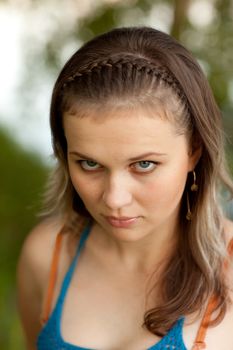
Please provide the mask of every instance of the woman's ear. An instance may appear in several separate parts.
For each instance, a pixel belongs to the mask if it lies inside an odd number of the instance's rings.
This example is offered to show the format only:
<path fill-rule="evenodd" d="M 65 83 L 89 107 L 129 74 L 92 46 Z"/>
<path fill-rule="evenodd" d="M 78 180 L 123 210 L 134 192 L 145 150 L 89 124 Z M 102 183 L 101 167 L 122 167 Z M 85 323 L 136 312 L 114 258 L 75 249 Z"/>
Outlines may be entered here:
<path fill-rule="evenodd" d="M 195 168 L 201 157 L 203 148 L 202 146 L 203 145 L 199 143 L 198 145 L 196 144 L 191 145 L 191 147 L 189 153 L 189 171 L 193 171 Z"/>

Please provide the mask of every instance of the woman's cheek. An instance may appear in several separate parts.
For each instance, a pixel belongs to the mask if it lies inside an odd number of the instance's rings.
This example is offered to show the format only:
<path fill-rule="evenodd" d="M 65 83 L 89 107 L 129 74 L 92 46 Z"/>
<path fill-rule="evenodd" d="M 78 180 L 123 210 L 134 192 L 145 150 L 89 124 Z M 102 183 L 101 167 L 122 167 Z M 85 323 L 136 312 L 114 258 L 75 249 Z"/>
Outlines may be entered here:
<path fill-rule="evenodd" d="M 97 181 L 96 181 L 91 180 L 87 175 L 73 173 L 71 172 L 70 174 L 72 183 L 76 191 L 82 200 L 86 202 L 87 201 L 93 200 L 99 196 L 99 193 L 101 189 L 100 186 Z"/>
<path fill-rule="evenodd" d="M 76 191 L 82 199 L 82 196 L 85 194 L 87 186 L 87 180 L 81 175 L 76 173 L 78 172 L 71 168 L 70 166 L 70 175 L 71 181 Z"/>
<path fill-rule="evenodd" d="M 165 203 L 170 204 L 170 203 L 181 199 L 184 189 L 187 177 L 186 171 L 180 171 L 180 168 L 178 172 L 177 170 L 172 171 L 172 170 L 167 173 L 165 172 L 161 172 L 161 175 L 156 177 L 146 184 L 143 189 L 143 193 L 145 194 L 145 197 L 149 198 L 160 204 Z"/>

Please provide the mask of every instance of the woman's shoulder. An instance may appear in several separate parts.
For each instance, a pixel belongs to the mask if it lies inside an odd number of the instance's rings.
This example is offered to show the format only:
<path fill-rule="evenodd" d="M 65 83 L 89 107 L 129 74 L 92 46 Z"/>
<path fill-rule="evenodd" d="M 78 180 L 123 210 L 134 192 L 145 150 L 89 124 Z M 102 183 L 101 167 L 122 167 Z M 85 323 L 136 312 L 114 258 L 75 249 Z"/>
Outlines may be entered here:
<path fill-rule="evenodd" d="M 40 328 L 40 318 L 42 305 L 46 287 L 47 287 L 48 279 L 53 252 L 57 234 L 62 228 L 61 220 L 53 219 L 43 221 L 34 227 L 26 237 L 23 243 L 17 265 L 17 300 L 18 308 L 23 327 L 25 332 L 28 348 L 34 348 L 34 343 Z"/>
<path fill-rule="evenodd" d="M 48 252 L 50 252 L 53 246 L 56 239 L 57 234 L 59 233 L 63 226 L 61 220 L 53 218 L 54 219 L 46 219 L 38 223 L 29 233 L 25 238 L 22 248 L 21 255 L 26 255 L 33 260 L 44 257 L 44 259 L 48 259 Z"/>
<path fill-rule="evenodd" d="M 38 284 L 43 285 L 44 280 L 49 271 L 52 256 L 57 235 L 60 231 L 63 226 L 61 220 L 57 219 L 46 219 L 36 225 L 26 237 L 23 243 L 19 260 L 18 264 L 20 268 L 24 270 L 26 275 L 28 273 L 36 278 Z"/>
<path fill-rule="evenodd" d="M 21 271 L 24 270 L 24 274 L 28 275 L 28 279 L 33 278 L 35 283 L 41 291 L 39 291 L 43 296 L 45 287 L 47 286 L 52 260 L 54 254 L 56 238 L 60 232 L 63 232 L 64 221 L 59 218 L 50 218 L 42 221 L 33 228 L 26 237 L 23 243 L 18 263 L 18 267 Z M 71 261 L 75 252 L 76 243 L 79 237 L 66 230 L 64 233 L 62 233 L 63 237 L 60 251 L 59 262 L 59 270 L 65 270 Z"/>
<path fill-rule="evenodd" d="M 229 262 L 230 262 L 226 271 L 226 275 L 229 287 L 230 287 L 229 291 L 229 295 L 232 302 L 233 303 L 233 259 L 233 242 L 233 221 L 232 221 L 229 219 L 225 218 L 224 221 L 224 230 L 226 241 L 229 250 L 230 247 L 229 254 L 230 252 L 230 258 Z M 233 309 L 232 311 L 232 316 L 233 314 Z"/>
<path fill-rule="evenodd" d="M 232 241 L 233 237 L 233 221 L 225 217 L 223 219 L 223 224 L 225 236 L 226 242 L 228 244 Z"/>

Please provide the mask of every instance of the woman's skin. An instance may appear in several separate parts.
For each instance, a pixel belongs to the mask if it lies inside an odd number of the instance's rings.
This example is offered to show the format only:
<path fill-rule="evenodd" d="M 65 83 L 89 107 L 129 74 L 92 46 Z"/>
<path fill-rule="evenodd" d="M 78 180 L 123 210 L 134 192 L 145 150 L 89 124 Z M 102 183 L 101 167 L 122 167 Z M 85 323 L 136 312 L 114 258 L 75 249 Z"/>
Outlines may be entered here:
<path fill-rule="evenodd" d="M 125 269 L 146 271 L 163 256 L 167 249 L 175 244 L 177 233 L 177 221 L 180 203 L 188 173 L 194 169 L 200 155 L 200 150 L 192 154 L 185 135 L 177 135 L 175 126 L 170 122 L 163 119 L 159 115 L 153 117 L 141 109 L 125 110 L 110 114 L 110 112 L 99 112 L 85 118 L 80 118 L 75 115 L 65 115 L 64 125 L 68 148 L 68 161 L 70 175 L 75 188 L 90 213 L 96 222 L 96 230 L 98 230 L 98 244 L 105 244 L 120 261 Z M 105 216 L 124 217 L 133 217 L 137 220 L 126 228 L 114 227 L 106 220 Z"/>
<path fill-rule="evenodd" d="M 61 328 L 61 333 L 66 341 L 79 346 L 109 350 L 142 350 L 151 346 L 160 339 L 141 326 L 145 310 L 159 303 L 159 275 L 162 264 L 176 248 L 178 229 L 177 223 L 180 204 L 188 173 L 194 169 L 201 155 L 201 149 L 192 150 L 185 135 L 179 135 L 173 122 L 161 117 L 162 113 L 152 115 L 145 109 L 125 109 L 117 111 L 94 111 L 82 119 L 73 113 L 64 115 L 64 126 L 68 147 L 67 155 L 70 175 L 74 186 L 95 221 L 73 276 L 63 309 Z M 25 241 L 18 268 L 19 284 L 19 304 L 21 315 L 28 341 L 28 349 L 35 349 L 34 344 L 39 328 L 39 320 L 41 309 L 45 296 L 53 245 L 57 233 L 62 223 L 51 220 L 38 225 Z M 231 307 L 224 319 L 217 327 L 209 329 L 207 335 L 208 350 L 233 350 L 233 339 L 231 330 L 233 325 L 233 311 Z M 64 275 L 75 252 L 77 244 L 71 236 L 67 235 L 63 244 L 53 305 L 55 304 Z M 200 323 L 200 318 L 189 326 L 190 317 L 187 317 L 184 328 L 184 339 L 187 349 L 191 349 Z M 105 216 L 137 218 L 127 225 L 115 220 L 109 221 Z M 233 224 L 226 220 L 224 225 L 228 242 L 233 235 Z M 155 283 L 155 288 L 146 302 L 145 295 Z M 156 267 L 158 271 L 150 278 Z"/>

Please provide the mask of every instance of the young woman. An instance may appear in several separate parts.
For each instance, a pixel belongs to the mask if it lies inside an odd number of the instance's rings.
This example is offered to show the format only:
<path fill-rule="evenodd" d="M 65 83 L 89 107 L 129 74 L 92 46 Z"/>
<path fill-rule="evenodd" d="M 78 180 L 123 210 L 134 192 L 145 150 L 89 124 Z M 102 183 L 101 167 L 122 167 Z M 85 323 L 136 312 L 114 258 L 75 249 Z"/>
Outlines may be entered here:
<path fill-rule="evenodd" d="M 93 39 L 78 50 L 64 66 L 54 87 L 51 106 L 51 125 L 54 151 L 57 161 L 57 167 L 51 178 L 47 194 L 47 216 L 28 236 L 23 246 L 18 266 L 18 286 L 19 308 L 27 343 L 27 349 L 50 350 L 100 349 L 105 350 L 190 349 L 233 350 L 232 264 L 233 258 L 233 223 L 225 218 L 219 202 L 220 185 L 233 192 L 233 186 L 225 164 L 221 116 L 206 79 L 197 62 L 185 48 L 168 35 L 149 27 L 116 28 Z"/>

